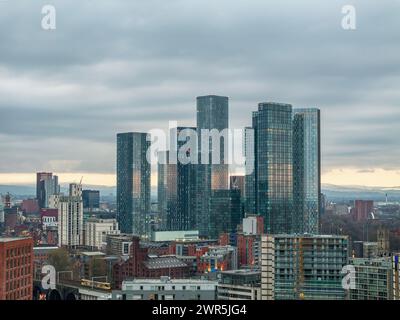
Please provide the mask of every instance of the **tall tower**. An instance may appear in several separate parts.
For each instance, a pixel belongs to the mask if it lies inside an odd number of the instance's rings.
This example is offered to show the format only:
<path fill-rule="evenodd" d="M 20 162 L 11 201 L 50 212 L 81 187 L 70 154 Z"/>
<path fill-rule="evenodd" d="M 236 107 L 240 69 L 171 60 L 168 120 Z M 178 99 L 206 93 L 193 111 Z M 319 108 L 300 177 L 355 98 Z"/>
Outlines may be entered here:
<path fill-rule="evenodd" d="M 38 202 L 40 208 L 49 208 L 49 200 L 52 195 L 56 195 L 60 193 L 60 188 L 58 182 L 58 177 L 52 173 L 42 172 L 38 172 L 36 182 L 36 195 Z"/>
<path fill-rule="evenodd" d="M 117 215 L 121 233 L 135 234 L 141 236 L 149 236 L 150 231 L 149 226 L 150 200 L 151 186 L 151 166 L 146 157 L 147 151 L 150 146 L 150 140 L 147 133 L 130 132 L 117 134 Z"/>
<path fill-rule="evenodd" d="M 268 234 L 288 233 L 292 232 L 293 186 L 292 125 L 292 106 L 288 104 L 270 102 L 259 104 L 257 113 L 253 115 L 256 124 L 257 132 L 256 154 L 257 160 L 256 168 L 257 198 L 257 207 L 258 213 L 264 217 L 265 229 Z"/>
<path fill-rule="evenodd" d="M 82 193 L 78 191 L 82 189 L 82 185 L 73 183 L 75 184 L 70 184 L 68 196 L 60 196 L 58 204 L 58 216 L 59 214 L 58 223 L 58 242 L 59 246 L 75 247 L 78 246 L 83 245 L 84 238 L 83 235 L 83 206 Z"/>
<path fill-rule="evenodd" d="M 218 221 L 226 220 L 221 215 L 229 215 L 229 209 L 222 212 L 217 212 L 217 209 L 224 208 L 229 208 L 229 188 L 228 184 L 229 168 L 225 154 L 225 143 L 227 143 L 224 138 L 216 139 L 220 141 L 214 141 L 211 139 L 205 139 L 203 133 L 207 130 L 216 130 L 220 133 L 229 128 L 228 121 L 229 123 L 228 109 L 229 101 L 228 97 L 220 96 L 210 95 L 206 96 L 197 97 L 197 129 L 199 140 L 198 146 L 199 154 L 199 163 L 196 167 L 197 174 L 196 175 L 197 196 L 196 203 L 196 215 L 197 227 L 201 236 L 212 237 L 218 237 L 219 233 L 228 230 L 219 230 L 225 226 L 219 227 L 220 224 L 215 224 L 216 219 L 218 214 Z M 213 152 L 219 153 L 219 163 L 213 163 Z"/>
<path fill-rule="evenodd" d="M 293 176 L 294 198 L 293 225 L 293 232 L 302 233 L 319 234 L 319 229 L 321 186 L 321 166 L 320 133 L 320 110 L 315 108 L 309 108 L 307 109 L 294 109 L 293 128 Z"/>

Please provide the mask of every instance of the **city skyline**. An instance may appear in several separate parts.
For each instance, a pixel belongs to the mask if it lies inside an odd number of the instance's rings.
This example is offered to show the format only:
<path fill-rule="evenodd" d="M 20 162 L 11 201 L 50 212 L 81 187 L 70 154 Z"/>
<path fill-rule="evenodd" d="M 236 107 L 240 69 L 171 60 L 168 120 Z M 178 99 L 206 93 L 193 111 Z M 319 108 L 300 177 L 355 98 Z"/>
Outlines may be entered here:
<path fill-rule="evenodd" d="M 398 4 L 385 1 L 379 6 L 355 1 L 359 24 L 356 30 L 348 31 L 341 29 L 342 3 L 321 4 L 317 1 L 309 0 L 302 4 L 287 5 L 286 1 L 253 1 L 250 7 L 243 2 L 233 3 L 224 0 L 217 4 L 175 1 L 167 5 L 161 1 L 142 4 L 124 4 L 124 12 L 120 11 L 121 1 L 93 6 L 73 1 L 56 5 L 58 22 L 56 31 L 46 32 L 40 28 L 40 5 L 1 2 L 0 35 L 2 39 L 2 60 L 0 64 L 0 111 L 4 116 L 0 121 L 0 148 L 4 150 L 0 164 L 0 184 L 34 184 L 36 171 L 56 172 L 61 183 L 77 181 L 84 175 L 86 184 L 116 186 L 114 139 L 116 132 L 145 131 L 155 128 L 167 128 L 168 120 L 177 120 L 180 126 L 195 126 L 195 95 L 218 94 L 230 97 L 230 128 L 243 128 L 251 124 L 251 112 L 260 102 L 279 101 L 292 104 L 294 108 L 317 107 L 321 109 L 322 184 L 394 187 L 400 185 L 400 169 L 397 164 L 399 153 L 397 146 L 398 127 L 396 119 L 399 115 L 396 71 L 398 67 L 398 35 L 390 30 L 398 30 L 397 12 Z M 153 172 L 152 186 L 156 186 L 156 172 Z M 24 50 L 18 50 L 18 43 L 24 43 Z M 376 22 L 384 15 L 385 24 Z M 77 22 L 86 26 L 83 33 Z M 27 23 L 14 25 L 17 19 Z M 98 24 L 102 18 L 110 23 Z M 200 15 L 205 23 L 197 23 Z M 150 10 L 158 5 L 159 11 Z"/>

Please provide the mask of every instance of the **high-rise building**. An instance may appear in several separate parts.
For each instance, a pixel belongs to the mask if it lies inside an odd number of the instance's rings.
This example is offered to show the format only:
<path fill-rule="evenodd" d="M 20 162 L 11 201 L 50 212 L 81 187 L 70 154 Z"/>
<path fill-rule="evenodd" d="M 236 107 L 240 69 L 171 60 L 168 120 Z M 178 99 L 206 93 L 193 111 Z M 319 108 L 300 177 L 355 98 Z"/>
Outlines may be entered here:
<path fill-rule="evenodd" d="M 146 156 L 148 150 L 150 146 L 150 136 L 146 133 L 130 132 L 132 133 L 121 133 L 117 135 L 117 213 L 119 226 L 122 233 L 132 233 L 141 236 L 148 236 L 150 232 L 149 227 L 150 200 L 151 184 L 151 165 Z"/>
<path fill-rule="evenodd" d="M 252 127 L 246 127 L 245 130 L 245 190 L 245 214 L 252 214 L 258 214 L 257 203 L 257 147 L 256 149 L 257 141 L 257 112 L 252 112 Z"/>
<path fill-rule="evenodd" d="M 0 300 L 32 300 L 33 290 L 33 240 L 30 238 L 0 238 Z"/>
<path fill-rule="evenodd" d="M 83 235 L 83 212 L 82 189 L 82 185 L 74 183 L 69 185 L 69 196 L 62 196 L 59 198 L 58 209 L 58 245 L 61 246 L 74 247 L 83 245 L 84 240 Z"/>
<path fill-rule="evenodd" d="M 262 236 L 261 253 L 262 287 L 262 300 L 341 300 L 345 299 L 345 291 L 342 285 L 343 276 L 341 273 L 348 260 L 348 239 L 346 236 L 324 235 L 267 235 L 269 236 Z"/>
<path fill-rule="evenodd" d="M 259 104 L 257 113 L 253 115 L 256 125 L 256 163 L 257 205 L 257 213 L 263 216 L 267 234 L 290 233 L 292 229 L 293 189 L 293 159 L 292 136 L 292 105 L 286 104 L 269 102 Z"/>
<path fill-rule="evenodd" d="M 319 228 L 321 184 L 321 162 L 320 139 L 320 110 L 315 108 L 309 108 L 307 109 L 294 109 L 293 126 L 293 194 L 294 198 L 293 207 L 293 232 L 302 233 L 319 234 Z"/>
<path fill-rule="evenodd" d="M 186 143 L 190 139 L 188 131 L 184 132 L 186 130 L 190 130 L 190 132 L 195 132 L 196 128 L 190 127 L 179 127 L 171 131 L 171 135 L 176 136 L 175 144 L 176 148 L 176 156 L 174 160 L 172 158 L 172 150 L 159 153 L 158 176 L 158 205 L 162 223 L 161 229 L 170 231 L 185 230 L 191 230 L 195 227 L 195 223 L 196 175 L 196 164 L 192 163 L 183 163 L 179 158 L 179 151 Z M 186 150 L 186 156 L 189 157 L 192 150 Z"/>
<path fill-rule="evenodd" d="M 354 220 L 359 222 L 364 221 L 368 219 L 373 218 L 372 216 L 374 211 L 374 205 L 372 200 L 355 200 L 354 202 L 354 206 L 351 210 L 351 214 L 352 214 Z"/>
<path fill-rule="evenodd" d="M 228 162 L 225 158 L 225 143 L 227 142 L 223 136 L 225 129 L 228 129 L 228 101 L 228 97 L 211 95 L 207 96 L 197 97 L 197 124 L 199 159 L 199 163 L 196 167 L 196 194 L 197 194 L 195 207 L 196 213 L 197 228 L 202 236 L 211 237 L 212 222 L 219 213 L 213 210 L 212 206 L 215 208 L 220 207 L 225 200 L 226 207 L 229 207 L 229 198 L 222 190 L 229 190 L 228 182 L 229 170 Z M 205 133 L 211 133 L 217 130 L 220 138 L 214 141 Z M 214 228 L 213 234 L 223 231 Z M 210 199 L 215 198 L 213 201 Z"/>
<path fill-rule="evenodd" d="M 231 215 L 230 213 L 231 232 L 237 232 L 237 226 L 241 224 L 245 213 L 245 176 L 233 175 L 235 176 L 230 176 L 230 199 Z"/>
<path fill-rule="evenodd" d="M 51 195 L 58 194 L 60 193 L 60 188 L 58 182 L 58 177 L 50 173 L 42 172 L 37 173 L 36 186 L 36 195 L 38 202 L 40 208 L 47 208 L 49 205 L 49 199 Z"/>
<path fill-rule="evenodd" d="M 84 208 L 91 209 L 99 209 L 100 205 L 100 191 L 96 190 L 83 190 L 82 193 L 83 200 L 83 204 Z"/>

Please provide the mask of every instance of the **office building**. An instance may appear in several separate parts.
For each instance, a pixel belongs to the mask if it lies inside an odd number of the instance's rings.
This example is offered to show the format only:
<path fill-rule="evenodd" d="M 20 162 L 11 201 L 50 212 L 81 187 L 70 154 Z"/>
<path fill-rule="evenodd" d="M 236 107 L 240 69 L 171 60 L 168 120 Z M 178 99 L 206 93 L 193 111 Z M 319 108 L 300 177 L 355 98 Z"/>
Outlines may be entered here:
<path fill-rule="evenodd" d="M 91 210 L 95 209 L 99 209 L 100 205 L 100 191 L 96 190 L 83 190 L 82 193 L 83 202 L 83 206 L 85 209 L 89 209 Z"/>
<path fill-rule="evenodd" d="M 132 132 L 130 133 L 121 133 L 117 135 L 117 211 L 119 227 L 122 233 L 132 233 L 141 236 L 148 236 L 150 231 L 148 226 L 150 225 L 148 220 L 150 211 L 151 165 L 147 160 L 146 154 L 150 146 L 150 138 L 147 133 L 142 133 Z"/>
<path fill-rule="evenodd" d="M 126 257 L 130 255 L 131 251 L 130 249 L 132 244 L 132 237 L 134 237 L 130 234 L 107 234 L 106 237 L 106 251 L 107 255 L 114 256 L 124 256 Z"/>
<path fill-rule="evenodd" d="M 160 279 L 143 279 L 127 280 L 123 281 L 121 290 L 116 290 L 112 292 L 113 300 L 215 300 L 217 283 L 216 281 L 192 279 L 171 279 L 168 277 L 160 277 Z"/>
<path fill-rule="evenodd" d="M 229 170 L 227 154 L 225 158 L 225 145 L 224 130 L 228 128 L 228 97 L 211 95 L 207 96 L 197 97 L 197 129 L 198 137 L 199 163 L 196 167 L 196 194 L 197 194 L 195 207 L 197 228 L 201 236 L 210 237 L 214 237 L 222 230 L 218 230 L 219 226 L 212 225 L 213 220 L 220 214 L 214 210 L 221 207 L 224 202 L 226 208 L 229 208 L 229 198 L 224 191 L 229 190 L 228 181 Z M 214 141 L 205 133 L 211 134 L 214 130 L 219 132 L 221 138 Z"/>
<path fill-rule="evenodd" d="M 59 198 L 58 215 L 58 245 L 61 246 L 74 247 L 83 245 L 84 241 L 83 234 L 83 212 L 82 189 L 82 185 L 74 183 L 69 186 L 69 196 L 62 196 Z"/>
<path fill-rule="evenodd" d="M 351 258 L 348 263 L 354 267 L 355 288 L 350 288 L 349 296 L 350 300 L 393 300 L 393 288 L 392 261 L 391 257 L 385 257 L 383 258 L 373 258 L 369 259 L 361 258 Z"/>
<path fill-rule="evenodd" d="M 342 286 L 342 268 L 348 264 L 348 238 L 345 236 L 323 235 L 270 235 L 262 237 L 261 265 L 262 277 L 261 284 L 263 300 L 341 300 L 345 299 L 345 292 Z"/>
<path fill-rule="evenodd" d="M 260 103 L 258 107 L 258 112 L 253 115 L 256 125 L 257 142 L 256 146 L 257 202 L 257 213 L 264 217 L 265 228 L 268 234 L 290 233 L 292 229 L 293 187 L 293 165 L 292 130 L 292 106 L 288 104 L 276 103 Z"/>
<path fill-rule="evenodd" d="M 170 145 L 171 151 L 159 152 L 158 177 L 158 201 L 159 211 L 162 223 L 161 229 L 170 231 L 183 230 L 189 230 L 194 228 L 196 224 L 195 212 L 196 190 L 196 164 L 191 162 L 191 157 L 195 157 L 195 154 L 190 154 L 193 150 L 186 145 L 194 138 L 194 144 L 197 144 L 196 136 L 192 134 L 197 130 L 193 127 L 179 127 L 171 129 L 171 141 Z M 181 158 L 186 156 L 186 159 Z"/>
<path fill-rule="evenodd" d="M 244 180 L 245 184 L 245 214 L 257 214 L 257 155 L 256 151 L 257 131 L 257 112 L 252 112 L 252 127 L 246 127 L 245 130 L 245 171 L 245 176 Z"/>
<path fill-rule="evenodd" d="M 58 177 L 50 173 L 42 172 L 38 172 L 36 182 L 36 195 L 38 202 L 40 208 L 49 208 L 49 196 L 60 193 L 60 188 L 58 182 Z"/>
<path fill-rule="evenodd" d="M 33 240 L 30 238 L 0 238 L 0 300 L 32 300 L 33 290 Z"/>
<path fill-rule="evenodd" d="M 301 233 L 319 234 L 320 205 L 321 185 L 321 160 L 320 123 L 320 110 L 315 108 L 309 108 L 307 109 L 294 109 L 293 124 L 293 195 L 294 197 L 293 224 L 292 232 Z"/>
<path fill-rule="evenodd" d="M 240 269 L 238 270 L 234 270 L 224 271 L 220 273 L 220 277 L 217 289 L 217 300 L 261 300 L 261 272 L 253 270 L 245 269 Z"/>
<path fill-rule="evenodd" d="M 117 235 L 120 233 L 116 219 L 107 219 L 89 218 L 85 224 L 85 246 L 89 247 L 96 250 L 101 249 L 106 247 L 106 236 L 110 234 L 113 235 Z"/>

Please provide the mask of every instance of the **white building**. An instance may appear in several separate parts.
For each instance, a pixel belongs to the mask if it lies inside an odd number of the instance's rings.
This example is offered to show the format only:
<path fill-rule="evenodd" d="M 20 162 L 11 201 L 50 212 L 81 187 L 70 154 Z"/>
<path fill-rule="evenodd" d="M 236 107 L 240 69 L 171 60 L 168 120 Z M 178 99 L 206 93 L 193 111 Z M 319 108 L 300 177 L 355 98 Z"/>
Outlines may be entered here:
<path fill-rule="evenodd" d="M 112 292 L 113 300 L 215 300 L 216 294 L 217 282 L 215 281 L 192 279 L 171 279 L 168 277 L 162 277 L 159 279 L 139 279 L 122 281 L 122 290 L 114 291 Z"/>
<path fill-rule="evenodd" d="M 70 196 L 61 196 L 59 200 L 58 209 L 58 215 L 59 213 L 58 222 L 58 231 L 59 235 L 58 238 L 58 242 L 59 246 L 79 246 L 83 244 L 83 208 L 82 193 L 78 191 L 79 187 L 77 184 L 70 184 Z M 83 188 L 80 185 L 80 190 Z"/>
<path fill-rule="evenodd" d="M 85 246 L 91 247 L 95 249 L 100 249 L 106 247 L 106 235 L 117 235 L 121 233 L 118 228 L 118 224 L 116 219 L 102 219 L 92 218 L 88 219 L 85 225 Z"/>

